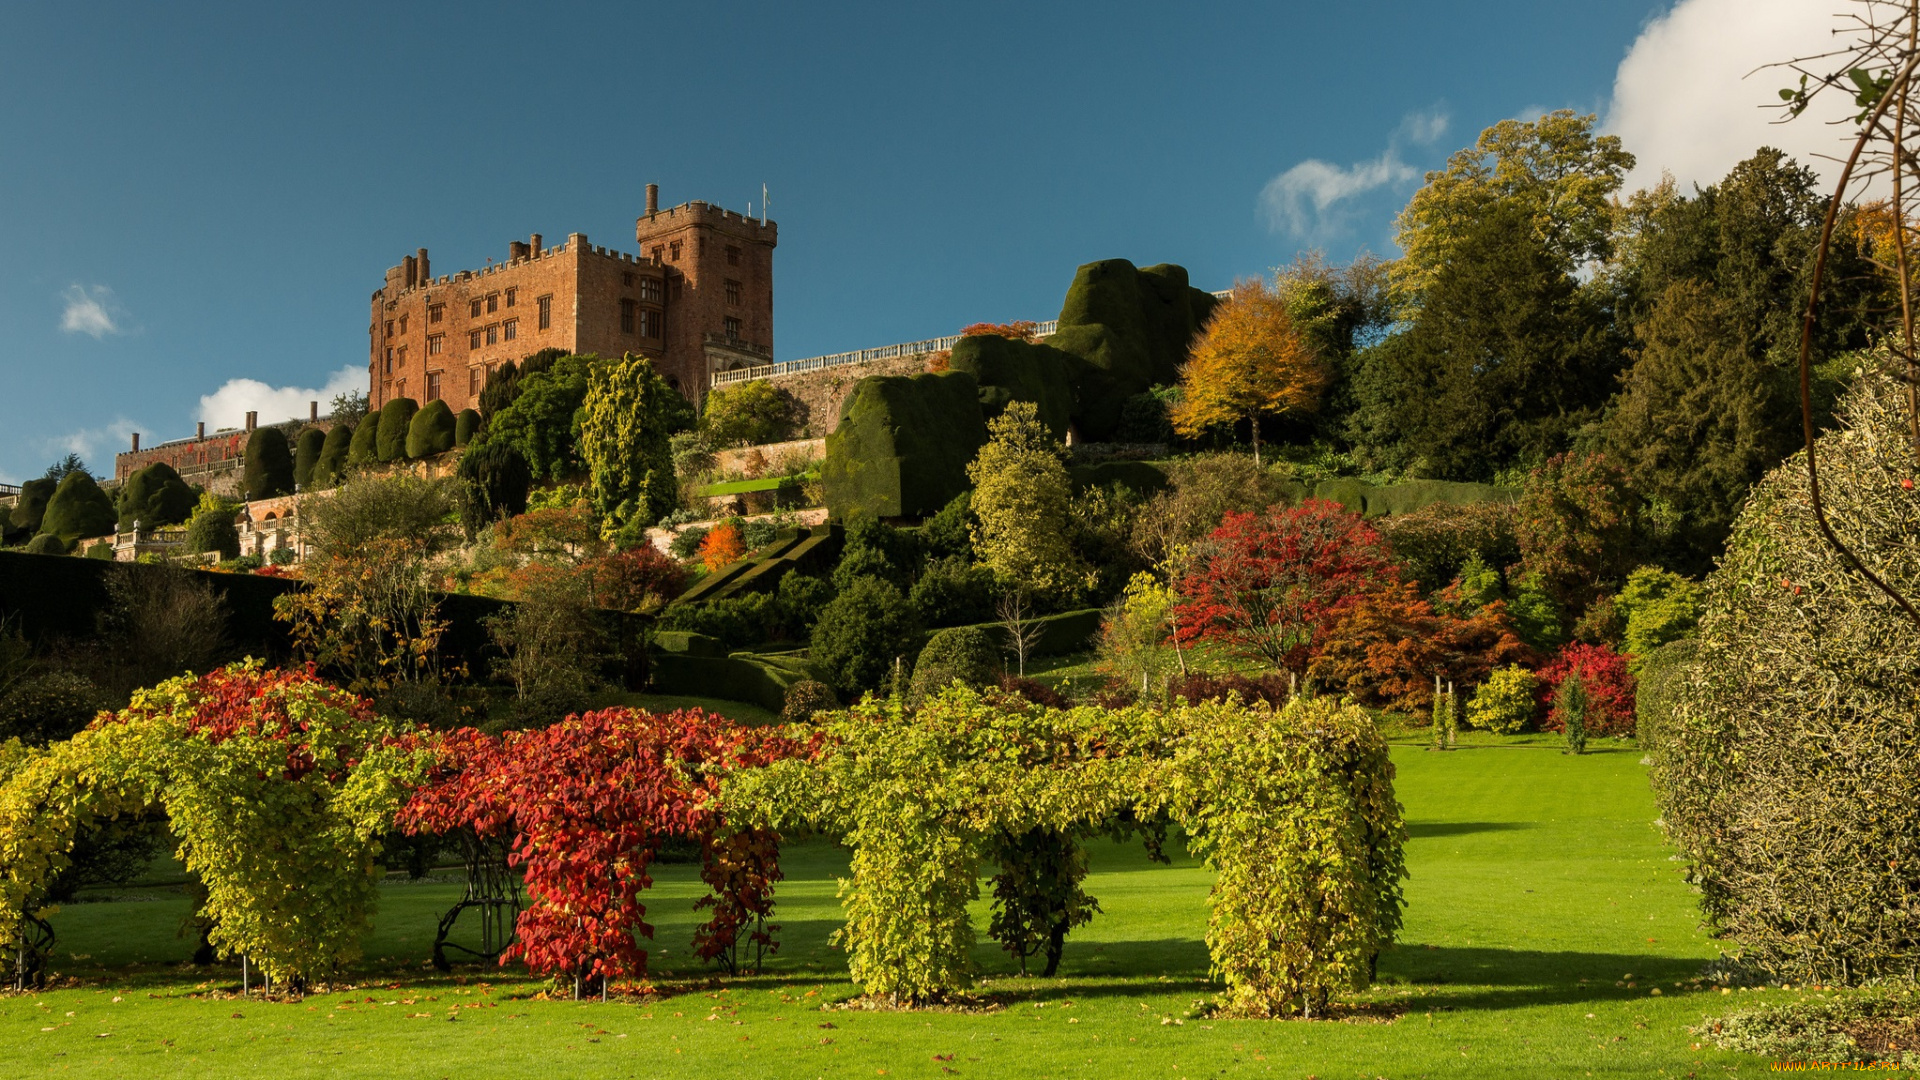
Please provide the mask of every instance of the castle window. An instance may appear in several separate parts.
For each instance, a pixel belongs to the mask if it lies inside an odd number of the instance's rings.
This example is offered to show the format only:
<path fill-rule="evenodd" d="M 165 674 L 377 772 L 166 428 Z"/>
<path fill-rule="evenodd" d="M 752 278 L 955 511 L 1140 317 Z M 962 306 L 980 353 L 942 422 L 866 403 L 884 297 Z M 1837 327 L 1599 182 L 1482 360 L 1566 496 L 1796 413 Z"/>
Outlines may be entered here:
<path fill-rule="evenodd" d="M 486 311 L 491 314 L 498 309 L 499 299 L 499 294 L 493 293 L 486 296 Z"/>
<path fill-rule="evenodd" d="M 517 337 L 517 319 L 511 319 L 506 321 L 502 325 L 502 336 L 504 341 L 514 341 Z"/>
<path fill-rule="evenodd" d="M 445 334 L 430 335 L 427 341 L 427 350 L 429 355 L 440 355 L 444 350 Z"/>
<path fill-rule="evenodd" d="M 512 309 L 516 304 L 517 288 L 509 288 L 505 290 L 505 306 Z"/>
<path fill-rule="evenodd" d="M 479 317 L 482 313 L 482 300 L 475 299 L 470 302 L 470 317 Z"/>
<path fill-rule="evenodd" d="M 470 349 L 479 349 L 482 344 L 482 339 L 483 331 L 477 329 L 470 331 Z"/>
<path fill-rule="evenodd" d="M 661 301 L 663 296 L 663 289 L 661 279 L 648 277 L 640 280 L 639 285 L 639 298 L 644 301 L 649 301 L 657 303 Z"/>
<path fill-rule="evenodd" d="M 538 320 L 538 329 L 545 330 L 551 328 L 551 317 L 552 297 L 548 295 L 537 298 Z"/>
<path fill-rule="evenodd" d="M 741 250 L 738 246 L 730 245 L 726 248 L 726 254 L 727 264 L 731 266 L 736 266 L 740 265 Z"/>
<path fill-rule="evenodd" d="M 404 368 L 407 361 L 407 349 L 404 345 L 399 347 L 397 358 L 398 363 Z"/>
<path fill-rule="evenodd" d="M 469 370 L 469 397 L 479 394 L 481 390 L 481 373 L 482 369 L 479 367 L 471 367 Z"/>
<path fill-rule="evenodd" d="M 394 323 L 390 320 L 385 323 L 385 336 L 390 339 L 394 336 Z"/>
<path fill-rule="evenodd" d="M 677 240 L 670 242 L 669 249 L 669 255 L 670 261 L 676 262 L 680 260 L 681 250 L 681 242 Z"/>
<path fill-rule="evenodd" d="M 632 288 L 635 284 L 636 275 L 632 272 L 623 272 L 622 276 L 623 286 L 627 288 Z"/>
<path fill-rule="evenodd" d="M 633 333 L 635 329 L 636 303 L 630 299 L 620 299 L 620 322 L 622 331 L 626 333 Z"/>
<path fill-rule="evenodd" d="M 427 400 L 430 402 L 441 398 L 441 372 L 429 372 L 427 376 Z"/>
<path fill-rule="evenodd" d="M 408 331 L 408 326 L 409 316 L 403 314 L 399 321 L 399 332 L 403 337 Z"/>
<path fill-rule="evenodd" d="M 485 332 L 486 344 L 491 345 L 498 343 L 499 324 L 492 324 L 487 326 Z"/>
<path fill-rule="evenodd" d="M 694 253 L 696 257 L 703 257 L 705 252 L 705 239 L 704 235 L 696 235 L 695 242 Z"/>
<path fill-rule="evenodd" d="M 393 365 L 393 360 L 394 350 L 389 346 L 385 351 L 385 372 L 391 373 Z"/>
<path fill-rule="evenodd" d="M 742 297 L 742 283 L 736 280 L 728 279 L 724 282 L 726 301 L 729 305 L 740 305 Z"/>
<path fill-rule="evenodd" d="M 428 318 L 429 324 L 438 324 L 443 320 L 445 307 L 444 303 L 428 306 Z"/>
<path fill-rule="evenodd" d="M 724 320 L 723 324 L 726 338 L 730 342 L 736 342 L 740 339 L 741 323 L 738 318 L 729 317 Z"/>
<path fill-rule="evenodd" d="M 664 248 L 660 245 L 655 245 L 651 251 L 652 261 L 655 265 L 659 265 L 662 261 Z"/>
<path fill-rule="evenodd" d="M 656 339 L 661 338 L 661 312 L 643 309 L 638 313 L 639 321 L 639 333 L 645 337 Z"/>

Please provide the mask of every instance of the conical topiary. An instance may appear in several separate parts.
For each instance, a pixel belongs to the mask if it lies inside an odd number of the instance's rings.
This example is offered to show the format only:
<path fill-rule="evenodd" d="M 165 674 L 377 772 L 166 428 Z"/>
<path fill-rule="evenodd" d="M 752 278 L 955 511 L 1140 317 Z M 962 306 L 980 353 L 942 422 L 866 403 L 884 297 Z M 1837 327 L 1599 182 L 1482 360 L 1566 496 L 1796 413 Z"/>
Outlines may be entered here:
<path fill-rule="evenodd" d="M 308 490 L 314 486 L 314 478 L 327 434 L 317 427 L 308 427 L 301 431 L 295 442 L 293 457 L 293 482 L 300 491 Z"/>
<path fill-rule="evenodd" d="M 475 409 L 467 408 L 456 415 L 454 446 L 463 448 L 469 445 L 478 433 L 481 417 Z"/>
<path fill-rule="evenodd" d="M 380 409 L 376 441 L 376 452 L 377 460 L 384 463 L 403 460 L 406 456 L 407 438 L 411 422 L 418 409 L 416 402 L 406 398 L 395 398 L 388 402 Z"/>
<path fill-rule="evenodd" d="M 338 422 L 326 435 L 314 473 L 312 483 L 315 488 L 327 488 L 339 483 L 349 466 L 352 442 L 356 434 L 355 425 Z"/>
<path fill-rule="evenodd" d="M 83 471 L 71 472 L 61 481 L 47 504 L 40 531 L 60 538 L 68 549 L 77 539 L 113 533 L 116 529 L 117 518 L 112 501 L 99 486 L 92 476 Z"/>
<path fill-rule="evenodd" d="M 293 493 L 294 463 L 285 434 L 278 427 L 261 427 L 254 430 L 247 443 L 243 473 L 243 486 L 248 500 L 271 498 Z"/>
<path fill-rule="evenodd" d="M 362 419 L 355 429 L 351 438 L 347 462 L 350 467 L 363 468 L 378 462 L 377 441 L 379 425 L 379 414 L 373 414 Z"/>

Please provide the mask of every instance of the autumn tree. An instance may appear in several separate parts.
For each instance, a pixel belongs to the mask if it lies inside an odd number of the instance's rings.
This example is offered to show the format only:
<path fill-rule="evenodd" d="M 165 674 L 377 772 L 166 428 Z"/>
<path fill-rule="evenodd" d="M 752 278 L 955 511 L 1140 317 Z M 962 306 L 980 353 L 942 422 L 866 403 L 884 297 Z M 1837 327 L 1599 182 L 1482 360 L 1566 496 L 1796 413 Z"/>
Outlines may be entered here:
<path fill-rule="evenodd" d="M 967 469 L 975 488 L 970 506 L 975 519 L 970 531 L 977 554 L 1002 582 L 1045 595 L 1067 593 L 1085 579 L 1085 568 L 1070 547 L 1071 495 L 1063 448 L 1039 417 L 1036 404 L 1015 401 L 988 424 L 989 440 Z"/>
<path fill-rule="evenodd" d="M 1190 360 L 1182 372 L 1182 397 L 1172 411 L 1172 423 L 1182 435 L 1197 436 L 1213 425 L 1245 420 L 1250 424 L 1256 465 L 1260 460 L 1260 418 L 1314 411 L 1329 374 L 1307 339 L 1294 324 L 1286 300 L 1257 278 L 1237 284 L 1230 299 L 1218 307 L 1192 351 Z"/>
<path fill-rule="evenodd" d="M 1318 685 L 1350 695 L 1358 702 L 1410 712 L 1431 708 L 1434 677 L 1470 688 L 1486 681 L 1492 671 L 1506 665 L 1532 663 L 1535 655 L 1516 633 L 1503 601 L 1495 600 L 1481 607 L 1462 600 L 1458 585 L 1442 590 L 1432 601 L 1422 598 L 1414 582 L 1401 582 L 1359 598 L 1329 630 L 1309 668 Z"/>
<path fill-rule="evenodd" d="M 1197 546 L 1179 587 L 1178 634 L 1183 642 L 1201 638 L 1219 641 L 1240 654 L 1297 672 L 1304 672 L 1307 660 L 1328 628 L 1362 597 L 1398 581 L 1385 541 L 1358 516 L 1337 503 L 1311 499 L 1299 508 L 1272 507 L 1260 514 L 1230 513 L 1208 539 Z"/>
<path fill-rule="evenodd" d="M 1530 473 L 1515 513 L 1515 529 L 1521 553 L 1520 572 L 1539 581 L 1569 621 L 1577 618 L 1596 598 L 1615 591 L 1634 565 L 1640 499 L 1628 475 L 1604 455 L 1558 455 Z"/>
<path fill-rule="evenodd" d="M 745 446 L 772 443 L 790 437 L 795 420 L 796 400 L 763 378 L 710 389 L 703 401 L 699 429 L 711 447 Z"/>

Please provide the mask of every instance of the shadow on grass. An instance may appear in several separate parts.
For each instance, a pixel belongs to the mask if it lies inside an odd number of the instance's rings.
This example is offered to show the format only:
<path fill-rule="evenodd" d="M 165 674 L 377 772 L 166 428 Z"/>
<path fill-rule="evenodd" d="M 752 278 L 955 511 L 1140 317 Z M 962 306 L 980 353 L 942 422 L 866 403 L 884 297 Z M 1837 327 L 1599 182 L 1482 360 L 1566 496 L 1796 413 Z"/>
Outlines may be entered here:
<path fill-rule="evenodd" d="M 1537 828 L 1538 824 L 1529 822 L 1409 822 L 1407 828 L 1409 837 L 1415 839 L 1454 836 L 1486 832 L 1525 830 Z"/>

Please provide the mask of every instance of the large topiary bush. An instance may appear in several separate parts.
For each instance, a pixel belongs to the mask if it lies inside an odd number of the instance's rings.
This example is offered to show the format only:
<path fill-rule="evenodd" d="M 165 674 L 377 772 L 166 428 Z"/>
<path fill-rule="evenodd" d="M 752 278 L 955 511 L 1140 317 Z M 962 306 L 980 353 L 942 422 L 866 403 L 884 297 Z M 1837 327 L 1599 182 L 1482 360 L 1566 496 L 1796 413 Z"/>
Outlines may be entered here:
<path fill-rule="evenodd" d="M 992 334 L 965 336 L 952 347 L 949 363 L 950 370 L 972 374 L 979 384 L 979 399 L 987 420 L 996 416 L 1015 400 L 1036 404 L 1039 419 L 1059 438 L 1064 438 L 1072 417 L 1074 400 L 1071 370 L 1075 358 L 1045 343 L 1030 343 Z"/>
<path fill-rule="evenodd" d="M 1671 714 L 1651 740 L 1655 791 L 1669 836 L 1687 861 L 1710 925 L 1738 947 L 1743 958 L 1786 980 L 1832 982 L 1920 976 L 1920 800 L 1920 698 L 1915 695 L 1915 672 L 1920 670 L 1920 628 L 1825 541 L 1812 511 L 1804 453 L 1779 466 L 1753 489 L 1717 569 L 1707 578 L 1694 659 L 1684 665 Z M 1910 486 L 1920 471 L 1910 440 L 1905 387 L 1889 373 L 1862 374 L 1838 406 L 1842 424 L 1816 444 L 1826 518 L 1859 562 L 1908 598 L 1920 597 L 1920 569 L 1913 537 L 1920 534 L 1920 491 Z"/>
<path fill-rule="evenodd" d="M 897 588 L 877 578 L 863 577 L 854 580 L 820 612 L 812 631 L 810 655 L 830 686 L 851 698 L 884 685 L 899 665 L 904 675 L 913 661 L 919 628 L 910 606 Z"/>
<path fill-rule="evenodd" d="M 69 553 L 69 544 L 58 536 L 46 533 L 41 533 L 31 538 L 24 549 L 28 554 L 49 555 L 65 555 Z"/>
<path fill-rule="evenodd" d="M 456 425 L 453 413 L 443 400 L 435 398 L 417 411 L 409 422 L 406 444 L 406 457 L 415 460 L 450 451 L 455 445 Z"/>
<path fill-rule="evenodd" d="M 978 399 L 978 382 L 966 372 L 861 379 L 843 406 L 839 424 L 827 438 L 822 476 L 828 508 L 839 519 L 933 515 L 969 486 L 965 469 L 987 437 Z"/>
<path fill-rule="evenodd" d="M 460 411 L 455 418 L 455 427 L 454 446 L 459 447 L 467 447 L 478 434 L 481 426 L 481 414 L 474 409 L 468 408 Z"/>
<path fill-rule="evenodd" d="M 324 488 L 334 486 L 343 480 L 349 467 L 352 444 L 358 430 L 353 424 L 337 423 L 327 432 L 312 478 L 314 488 Z"/>
<path fill-rule="evenodd" d="M 118 510 L 119 529 L 130 530 L 135 520 L 148 529 L 178 524 L 188 519 L 197 503 L 198 496 L 170 464 L 156 462 L 131 474 L 121 488 Z"/>
<path fill-rule="evenodd" d="M 1195 335 L 1203 328 L 1217 301 L 1209 293 L 1190 287 L 1185 268 L 1168 264 L 1139 268 L 1121 258 L 1080 266 L 1063 302 L 1057 331 L 1044 344 L 1074 357 L 1075 421 L 1084 437 L 1097 441 L 1111 438 L 1119 429 L 1126 400 L 1159 384 L 1176 383 Z"/>
<path fill-rule="evenodd" d="M 300 432 L 295 441 L 293 452 L 293 482 L 300 491 L 313 489 L 316 473 L 328 434 L 317 427 L 307 427 Z"/>
<path fill-rule="evenodd" d="M 218 500 L 204 501 L 188 524 L 186 540 L 187 551 L 194 554 L 218 553 L 222 559 L 238 558 L 240 543 L 238 532 L 233 520 L 235 512 L 232 507 Z"/>
<path fill-rule="evenodd" d="M 249 437 L 245 452 L 242 483 L 248 500 L 271 498 L 291 494 L 294 489 L 294 462 L 285 434 L 278 427 L 259 427 Z"/>
<path fill-rule="evenodd" d="M 387 402 L 379 411 L 374 447 L 375 460 L 385 463 L 403 460 L 406 456 L 407 440 L 412 420 L 418 409 L 417 403 L 407 398 L 395 398 Z"/>
<path fill-rule="evenodd" d="M 380 414 L 376 413 L 363 418 L 361 422 L 355 427 L 351 438 L 347 462 L 352 468 L 362 468 L 378 463 L 380 459 L 378 449 L 378 435 L 380 423 Z"/>
<path fill-rule="evenodd" d="M 41 532 L 58 536 L 69 547 L 78 539 L 112 533 L 116 530 L 117 518 L 112 501 L 89 473 L 75 470 L 62 479 L 48 503 L 41 524 Z"/>
<path fill-rule="evenodd" d="M 57 481 L 45 478 L 38 478 L 24 482 L 10 512 L 9 521 L 17 529 L 33 534 L 40 530 L 47 503 L 57 489 Z"/>

